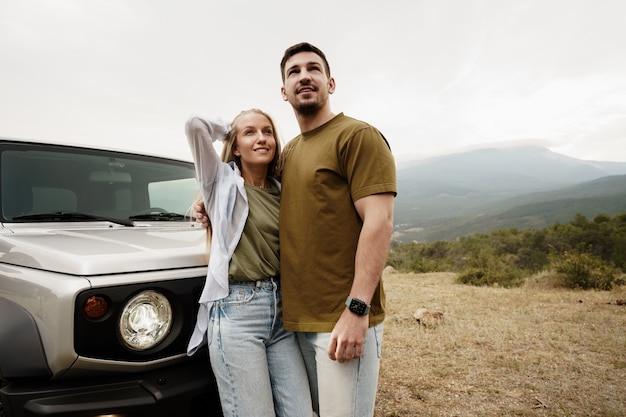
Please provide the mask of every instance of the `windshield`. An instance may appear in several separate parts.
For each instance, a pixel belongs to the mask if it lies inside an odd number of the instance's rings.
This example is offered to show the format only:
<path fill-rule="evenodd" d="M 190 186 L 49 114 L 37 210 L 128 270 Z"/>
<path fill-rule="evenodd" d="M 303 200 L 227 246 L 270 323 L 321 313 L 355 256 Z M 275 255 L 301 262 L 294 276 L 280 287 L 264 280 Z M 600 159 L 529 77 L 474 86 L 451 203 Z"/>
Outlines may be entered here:
<path fill-rule="evenodd" d="M 111 219 L 184 220 L 197 193 L 197 186 L 193 164 L 164 158 L 143 156 L 111 151 L 102 151 L 73 147 L 16 142 L 0 142 L 0 202 L 3 222 L 57 221 L 98 220 Z M 170 213 L 178 215 L 163 215 Z"/>

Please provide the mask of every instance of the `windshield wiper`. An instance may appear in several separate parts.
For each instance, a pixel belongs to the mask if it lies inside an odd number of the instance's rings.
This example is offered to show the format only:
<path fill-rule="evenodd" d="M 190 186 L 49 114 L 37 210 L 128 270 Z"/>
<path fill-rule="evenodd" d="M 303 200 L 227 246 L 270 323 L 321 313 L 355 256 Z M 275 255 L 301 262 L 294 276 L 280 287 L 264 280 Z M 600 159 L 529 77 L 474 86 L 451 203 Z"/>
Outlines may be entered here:
<path fill-rule="evenodd" d="M 180 214 L 176 213 L 164 212 L 152 212 L 148 213 L 134 215 L 129 217 L 130 220 L 161 221 L 175 221 L 189 219 L 187 216 Z"/>
<path fill-rule="evenodd" d="M 50 221 L 59 221 L 63 222 L 76 221 L 105 221 L 126 226 L 134 226 L 134 223 L 130 220 L 114 218 L 83 213 L 75 212 L 64 212 L 61 211 L 57 212 L 40 213 L 14 216 L 13 221 L 37 221 L 41 222 Z"/>

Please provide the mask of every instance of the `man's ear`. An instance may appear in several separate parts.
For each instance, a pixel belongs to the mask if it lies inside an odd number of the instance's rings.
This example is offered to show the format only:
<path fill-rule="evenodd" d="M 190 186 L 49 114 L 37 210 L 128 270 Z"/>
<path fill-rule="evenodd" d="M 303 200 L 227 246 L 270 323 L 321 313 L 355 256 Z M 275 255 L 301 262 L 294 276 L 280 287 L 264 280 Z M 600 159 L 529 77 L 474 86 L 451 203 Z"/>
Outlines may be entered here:
<path fill-rule="evenodd" d="M 329 89 L 328 87 L 329 94 L 333 94 L 336 88 L 336 84 L 334 78 L 332 77 L 330 77 L 328 81 Z"/>
<path fill-rule="evenodd" d="M 281 89 L 281 93 L 283 101 L 288 101 L 288 100 L 284 86 L 282 86 Z"/>

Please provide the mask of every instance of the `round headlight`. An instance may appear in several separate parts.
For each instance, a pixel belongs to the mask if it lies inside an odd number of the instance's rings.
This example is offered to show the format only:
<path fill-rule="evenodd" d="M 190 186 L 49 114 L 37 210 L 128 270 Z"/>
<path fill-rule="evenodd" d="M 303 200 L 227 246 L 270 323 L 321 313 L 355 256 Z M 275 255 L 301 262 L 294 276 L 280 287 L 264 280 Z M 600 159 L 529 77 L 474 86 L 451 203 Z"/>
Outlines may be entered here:
<path fill-rule="evenodd" d="M 171 327 L 172 319 L 172 309 L 170 304 L 166 297 L 158 292 L 150 290 L 139 293 L 128 302 L 123 309 L 119 324 L 119 329 L 122 339 L 128 347 L 137 350 L 147 350 L 159 344 L 167 335 Z"/>

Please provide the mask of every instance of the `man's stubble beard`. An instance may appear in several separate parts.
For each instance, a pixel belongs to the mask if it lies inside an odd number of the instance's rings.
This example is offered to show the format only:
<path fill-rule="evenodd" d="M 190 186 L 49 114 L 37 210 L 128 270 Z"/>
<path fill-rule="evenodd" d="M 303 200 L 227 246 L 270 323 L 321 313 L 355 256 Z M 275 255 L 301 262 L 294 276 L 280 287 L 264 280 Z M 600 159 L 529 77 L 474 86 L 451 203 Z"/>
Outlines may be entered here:
<path fill-rule="evenodd" d="M 294 110 L 299 114 L 306 116 L 314 115 L 320 111 L 323 107 L 327 100 L 328 99 L 322 99 L 318 98 L 318 99 L 310 101 L 301 102 L 297 102 L 293 104 Z"/>
<path fill-rule="evenodd" d="M 312 115 L 318 112 L 320 107 L 318 102 L 311 102 L 307 103 L 297 103 L 294 107 L 295 111 L 300 114 L 303 115 Z"/>

